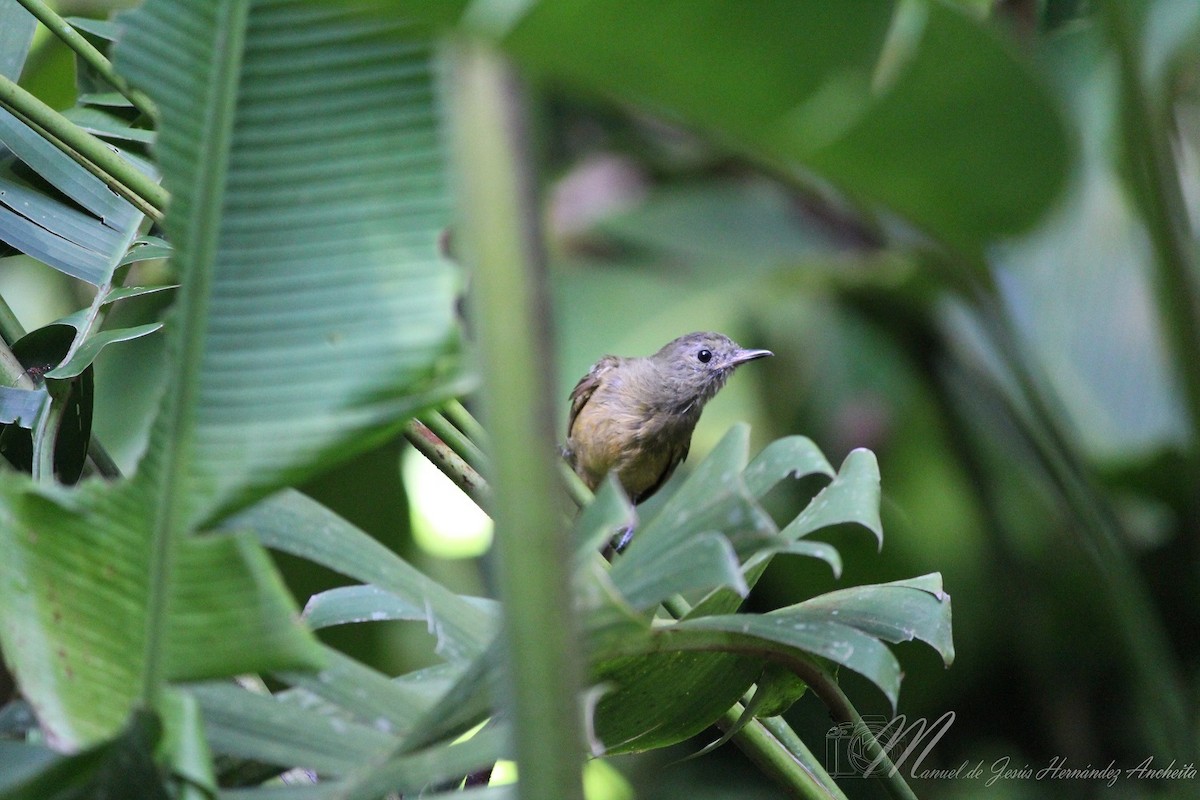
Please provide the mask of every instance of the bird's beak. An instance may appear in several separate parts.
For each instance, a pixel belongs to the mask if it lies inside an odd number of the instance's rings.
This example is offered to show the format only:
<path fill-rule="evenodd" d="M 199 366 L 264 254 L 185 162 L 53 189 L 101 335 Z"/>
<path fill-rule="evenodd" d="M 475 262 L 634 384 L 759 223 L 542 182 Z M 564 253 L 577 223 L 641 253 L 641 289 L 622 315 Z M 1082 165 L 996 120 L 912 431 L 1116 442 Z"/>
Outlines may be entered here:
<path fill-rule="evenodd" d="M 736 366 L 746 362 L 774 355 L 770 350 L 761 350 L 739 349 L 731 360 L 731 365 Z"/>

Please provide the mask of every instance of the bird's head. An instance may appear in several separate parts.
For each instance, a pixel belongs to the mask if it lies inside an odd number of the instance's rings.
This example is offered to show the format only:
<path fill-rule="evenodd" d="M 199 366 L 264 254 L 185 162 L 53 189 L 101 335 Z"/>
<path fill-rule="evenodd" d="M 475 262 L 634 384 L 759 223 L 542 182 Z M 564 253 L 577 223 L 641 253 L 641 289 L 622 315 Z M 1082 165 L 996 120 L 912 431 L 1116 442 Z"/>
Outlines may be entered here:
<path fill-rule="evenodd" d="M 696 332 L 678 338 L 668 343 L 650 358 L 654 363 L 669 388 L 684 405 L 702 405 L 722 388 L 728 378 L 737 367 L 749 361 L 773 355 L 769 350 L 744 349 L 724 335 L 713 332 Z"/>

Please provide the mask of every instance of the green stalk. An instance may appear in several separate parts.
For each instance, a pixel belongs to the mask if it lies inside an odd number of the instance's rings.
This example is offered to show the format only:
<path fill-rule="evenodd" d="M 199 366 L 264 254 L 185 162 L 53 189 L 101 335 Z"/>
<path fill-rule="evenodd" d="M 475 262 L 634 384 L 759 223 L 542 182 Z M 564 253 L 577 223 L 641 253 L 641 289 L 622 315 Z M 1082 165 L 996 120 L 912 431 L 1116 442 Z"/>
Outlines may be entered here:
<path fill-rule="evenodd" d="M 140 207 L 149 206 L 160 211 L 165 208 L 169 195 L 164 189 L 120 156 L 115 149 L 73 123 L 5 76 L 0 75 L 0 105 L 44 132 L 50 134 L 46 138 L 76 160 L 85 159 L 115 181 L 117 185 L 142 201 Z"/>
<path fill-rule="evenodd" d="M 141 113 L 153 120 L 156 116 L 156 110 L 152 101 L 143 93 L 133 88 L 119 75 L 115 71 L 110 61 L 83 36 L 41 0 L 18 0 L 25 8 L 121 94 L 127 98 Z"/>
<path fill-rule="evenodd" d="M 486 388 L 484 413 L 490 435 L 499 584 L 506 614 L 504 628 L 508 668 L 507 680 L 522 798 L 582 800 L 583 722 L 579 701 L 584 669 L 570 583 L 571 551 L 560 524 L 555 452 L 552 352 L 546 322 L 550 317 L 522 94 L 514 75 L 495 53 L 480 43 L 461 43 L 453 54 L 451 112 L 466 263 L 473 271 L 473 297 Z"/>
<path fill-rule="evenodd" d="M 443 407 L 442 412 L 450 422 L 454 424 L 466 437 L 480 448 L 485 450 L 489 444 L 486 432 L 482 425 L 474 418 L 465 406 L 459 400 L 451 400 Z"/>
<path fill-rule="evenodd" d="M 844 794 L 809 750 L 780 717 L 765 720 L 755 719 L 738 731 L 733 740 L 738 747 L 763 773 L 788 789 L 795 796 L 811 800 L 848 800 Z M 716 724 L 720 729 L 726 730 L 736 724 L 745 708 L 739 703 L 730 708 Z"/>
<path fill-rule="evenodd" d="M 417 420 L 412 420 L 405 426 L 404 436 L 415 448 L 448 477 L 482 509 L 491 508 L 491 492 L 487 483 L 473 467 L 463 458 L 460 449 L 462 443 L 458 442 L 458 448 L 440 438 L 424 424 Z"/>
<path fill-rule="evenodd" d="M 471 439 L 451 423 L 444 415 L 435 409 L 418 416 L 419 421 L 440 440 L 447 445 L 467 463 L 473 469 L 478 472 L 486 471 L 486 460 L 482 451 Z"/>

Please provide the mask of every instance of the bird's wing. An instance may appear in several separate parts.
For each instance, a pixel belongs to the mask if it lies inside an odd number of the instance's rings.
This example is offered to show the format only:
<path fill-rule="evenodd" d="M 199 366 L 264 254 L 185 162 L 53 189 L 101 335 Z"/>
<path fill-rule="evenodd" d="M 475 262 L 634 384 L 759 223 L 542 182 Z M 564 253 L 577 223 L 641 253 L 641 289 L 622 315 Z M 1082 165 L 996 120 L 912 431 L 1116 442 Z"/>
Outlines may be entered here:
<path fill-rule="evenodd" d="M 579 413 L 590 399 L 601 382 L 604 374 L 620 362 L 617 356 L 607 355 L 594 364 L 587 374 L 580 379 L 570 394 L 571 406 L 569 412 L 567 431 L 567 437 L 570 438 L 574 423 Z"/>
<path fill-rule="evenodd" d="M 652 485 L 631 500 L 635 505 L 640 504 L 655 494 L 670 478 L 680 463 L 686 459 L 690 448 L 690 440 L 686 440 L 673 451 L 662 472 Z"/>

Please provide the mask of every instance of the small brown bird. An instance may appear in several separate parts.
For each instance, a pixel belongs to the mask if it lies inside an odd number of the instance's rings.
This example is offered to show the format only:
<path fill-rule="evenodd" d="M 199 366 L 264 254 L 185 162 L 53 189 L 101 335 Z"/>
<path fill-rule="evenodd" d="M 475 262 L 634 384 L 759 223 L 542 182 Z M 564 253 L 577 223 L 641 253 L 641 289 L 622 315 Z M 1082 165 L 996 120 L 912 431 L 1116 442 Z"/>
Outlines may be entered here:
<path fill-rule="evenodd" d="M 664 484 L 687 455 L 694 430 L 706 402 L 720 390 L 736 368 L 745 362 L 772 355 L 771 351 L 744 349 L 725 336 L 714 332 L 696 332 L 677 338 L 649 357 L 626 358 L 608 355 L 599 360 L 575 387 L 570 396 L 571 403 L 564 456 L 586 485 L 594 491 L 606 474 L 614 471 L 629 498 L 636 504 L 648 499 Z"/>

